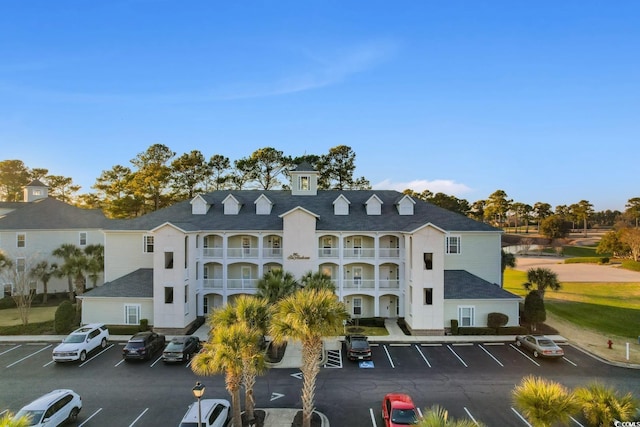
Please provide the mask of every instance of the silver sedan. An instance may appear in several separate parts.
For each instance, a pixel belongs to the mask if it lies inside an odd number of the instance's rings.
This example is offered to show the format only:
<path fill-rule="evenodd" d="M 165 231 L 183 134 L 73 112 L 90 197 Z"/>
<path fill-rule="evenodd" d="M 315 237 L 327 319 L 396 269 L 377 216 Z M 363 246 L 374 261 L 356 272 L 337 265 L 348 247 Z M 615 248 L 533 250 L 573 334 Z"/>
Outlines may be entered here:
<path fill-rule="evenodd" d="M 543 335 L 527 335 L 523 336 L 517 336 L 515 342 L 518 347 L 522 347 L 531 351 L 534 357 L 560 357 L 564 356 L 564 352 L 562 348 L 557 345 L 553 340 Z"/>

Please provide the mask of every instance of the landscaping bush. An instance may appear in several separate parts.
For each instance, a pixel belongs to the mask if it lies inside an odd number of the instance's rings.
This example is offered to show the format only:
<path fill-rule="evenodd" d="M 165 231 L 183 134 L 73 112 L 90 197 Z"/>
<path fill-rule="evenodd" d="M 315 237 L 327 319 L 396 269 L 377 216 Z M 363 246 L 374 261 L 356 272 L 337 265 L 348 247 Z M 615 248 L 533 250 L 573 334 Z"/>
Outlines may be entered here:
<path fill-rule="evenodd" d="M 497 331 L 497 335 L 524 335 L 528 334 L 528 330 L 526 327 L 522 326 L 510 326 L 508 327 L 501 327 L 497 328 L 496 333 Z"/>
<path fill-rule="evenodd" d="M 69 333 L 72 329 L 76 318 L 76 310 L 73 304 L 68 300 L 64 300 L 58 307 L 55 313 L 54 322 L 54 328 L 56 333 L 63 334 Z"/>
<path fill-rule="evenodd" d="M 133 335 L 139 332 L 139 325 L 107 325 L 110 335 Z"/>
<path fill-rule="evenodd" d="M 16 308 L 16 304 L 13 298 L 11 297 L 5 297 L 1 299 L 0 300 L 0 309 L 5 309 Z"/>
<path fill-rule="evenodd" d="M 565 264 L 578 263 L 588 263 L 605 264 L 609 263 L 609 258 L 607 257 L 577 257 L 575 258 L 570 258 L 565 260 L 564 262 Z"/>
<path fill-rule="evenodd" d="M 454 335 L 458 335 L 459 333 L 458 320 L 456 319 L 452 319 L 451 322 L 451 334 Z"/>
<path fill-rule="evenodd" d="M 484 327 L 458 327 L 459 335 L 496 335 L 496 331 L 494 328 Z"/>
<path fill-rule="evenodd" d="M 508 323 L 509 318 L 506 314 L 494 312 L 488 314 L 487 322 L 487 326 L 495 329 L 504 326 Z"/>
<path fill-rule="evenodd" d="M 636 271 L 640 271 L 640 262 L 635 261 L 631 260 L 626 260 L 621 263 L 621 267 L 629 270 Z"/>
<path fill-rule="evenodd" d="M 149 329 L 149 320 L 147 319 L 140 319 L 139 330 L 141 332 L 148 331 Z"/>
<path fill-rule="evenodd" d="M 384 325 L 385 319 L 381 317 L 372 317 L 368 318 L 364 318 L 352 319 L 352 323 L 355 325 L 357 321 L 358 326 L 375 327 L 384 327 Z"/>

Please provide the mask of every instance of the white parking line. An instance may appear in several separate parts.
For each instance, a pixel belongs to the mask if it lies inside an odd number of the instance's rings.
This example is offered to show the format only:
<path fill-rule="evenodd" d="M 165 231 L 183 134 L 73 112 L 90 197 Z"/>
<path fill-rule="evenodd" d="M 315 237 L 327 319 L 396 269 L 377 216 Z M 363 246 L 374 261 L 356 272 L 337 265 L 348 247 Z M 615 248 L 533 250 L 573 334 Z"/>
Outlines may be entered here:
<path fill-rule="evenodd" d="M 95 416 L 100 412 L 102 411 L 102 408 L 100 408 L 97 410 L 92 414 L 82 423 L 77 427 L 81 427 L 83 426 L 88 422 Z"/>
<path fill-rule="evenodd" d="M 410 343 L 390 343 L 389 346 L 392 347 L 407 347 L 411 345 Z"/>
<path fill-rule="evenodd" d="M 468 366 L 464 361 L 453 349 L 450 345 L 447 345 L 447 347 L 458 359 L 465 367 L 469 367 Z"/>
<path fill-rule="evenodd" d="M 136 422 L 140 420 L 140 419 L 149 409 L 150 408 L 146 408 L 133 422 L 129 425 L 129 427 L 133 426 Z"/>
<path fill-rule="evenodd" d="M 7 411 L 8 413 L 8 409 L 4 410 L 0 412 L 0 416 L 4 415 Z"/>
<path fill-rule="evenodd" d="M 117 367 L 126 361 L 123 359 L 121 360 L 115 365 L 113 366 L 115 367 Z"/>
<path fill-rule="evenodd" d="M 418 352 L 424 360 L 430 369 L 432 367 L 429 362 L 425 355 L 424 354 L 418 346 L 419 345 L 415 345 L 415 347 Z"/>
<path fill-rule="evenodd" d="M 533 427 L 516 409 L 512 407 L 511 406 L 512 411 L 529 427 Z"/>
<path fill-rule="evenodd" d="M 503 342 L 486 342 L 482 344 L 486 346 L 503 346 L 506 344 Z"/>
<path fill-rule="evenodd" d="M 388 359 L 390 364 L 391 364 L 392 368 L 395 368 L 395 366 L 390 355 L 386 346 L 385 344 L 383 347 Z"/>
<path fill-rule="evenodd" d="M 452 343 L 452 346 L 473 346 L 473 343 L 469 342 L 463 342 L 459 343 Z"/>
<path fill-rule="evenodd" d="M 517 347 L 512 344 L 510 344 L 511 347 L 517 351 L 522 355 L 528 359 L 533 363 L 538 366 L 540 366 L 540 364 L 523 352 Z"/>
<path fill-rule="evenodd" d="M 570 415 L 570 419 L 578 425 L 578 426 L 583 427 L 584 427 L 583 425 L 574 418 L 571 416 Z"/>
<path fill-rule="evenodd" d="M 110 345 L 92 357 L 86 360 L 81 365 L 80 363 L 79 367 L 83 367 L 86 364 L 108 350 L 115 345 L 113 344 Z"/>
<path fill-rule="evenodd" d="M 0 354 L 1 355 L 3 355 L 7 353 L 20 347 L 22 346 L 20 345 L 16 345 L 16 346 L 9 349 L 1 353 Z"/>
<path fill-rule="evenodd" d="M 51 344 L 47 346 L 27 356 L 22 358 L 11 364 L 6 366 L 6 368 L 9 368 L 31 357 L 53 346 Z"/>
<path fill-rule="evenodd" d="M 577 367 L 578 365 L 570 360 L 563 356 L 562 358 L 564 358 L 562 359 L 574 366 Z"/>
<path fill-rule="evenodd" d="M 497 363 L 502 367 L 504 367 L 504 365 L 495 357 L 487 350 L 481 345 L 479 345 L 479 349 L 480 348 L 488 355 Z"/>
<path fill-rule="evenodd" d="M 375 418 L 374 412 L 372 408 L 369 408 L 371 420 L 372 421 L 372 425 L 373 427 L 377 427 L 377 424 Z"/>
<path fill-rule="evenodd" d="M 470 419 L 477 425 L 479 425 L 479 424 L 466 407 L 463 407 L 463 408 L 467 414 Z"/>
<path fill-rule="evenodd" d="M 440 347 L 443 345 L 440 343 L 421 343 L 420 345 L 424 347 Z"/>
<path fill-rule="evenodd" d="M 149 366 L 152 367 L 158 363 L 162 358 L 162 356 L 161 356 L 159 357 L 155 361 Z"/>

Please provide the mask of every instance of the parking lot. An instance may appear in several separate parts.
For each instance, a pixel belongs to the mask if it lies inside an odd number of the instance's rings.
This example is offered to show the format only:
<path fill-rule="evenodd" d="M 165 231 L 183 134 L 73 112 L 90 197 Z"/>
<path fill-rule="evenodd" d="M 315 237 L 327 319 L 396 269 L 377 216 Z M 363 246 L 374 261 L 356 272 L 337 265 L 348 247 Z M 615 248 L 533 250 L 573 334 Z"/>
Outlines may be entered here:
<path fill-rule="evenodd" d="M 599 378 L 623 390 L 636 390 L 640 379 L 639 371 L 614 367 L 600 362 L 568 345 L 563 346 L 566 356 L 556 360 L 538 359 L 509 342 L 487 343 L 374 343 L 372 347 L 372 362 L 363 364 L 347 360 L 343 351 L 334 351 L 329 354 L 318 377 L 316 393 L 316 408 L 327 415 L 333 426 L 381 426 L 380 402 L 384 394 L 391 391 L 409 393 L 420 409 L 437 403 L 448 409 L 452 416 L 476 419 L 488 425 L 527 426 L 511 403 L 510 392 L 523 376 L 532 374 L 555 379 L 570 388 Z M 0 412 L 8 410 L 14 412 L 31 400 L 55 388 L 72 388 L 83 397 L 83 408 L 76 426 L 140 426 L 177 425 L 193 398 L 190 391 L 197 380 L 206 385 L 205 398 L 228 398 L 223 376 L 197 377 L 186 363 L 166 365 L 156 356 L 148 361 L 123 362 L 121 343 L 111 343 L 103 350 L 92 353 L 84 363 L 55 364 L 51 359 L 52 344 L 42 343 L 0 344 Z M 301 375 L 298 369 L 273 369 L 256 381 L 255 396 L 257 407 L 301 407 L 300 397 Z M 574 425 L 582 425 L 577 417 Z"/>

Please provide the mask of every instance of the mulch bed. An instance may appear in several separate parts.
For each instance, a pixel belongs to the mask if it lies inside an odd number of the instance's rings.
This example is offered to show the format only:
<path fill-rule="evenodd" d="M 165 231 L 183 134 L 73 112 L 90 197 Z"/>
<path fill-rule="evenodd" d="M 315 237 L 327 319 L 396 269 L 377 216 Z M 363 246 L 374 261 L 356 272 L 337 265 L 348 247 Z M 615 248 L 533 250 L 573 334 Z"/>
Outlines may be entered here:
<path fill-rule="evenodd" d="M 245 417 L 246 415 L 243 411 L 242 416 L 242 427 L 264 427 L 265 412 L 259 409 L 254 411 L 254 424 L 249 424 L 248 420 Z M 316 412 L 312 412 L 311 427 L 322 427 L 322 422 L 320 416 Z M 298 411 L 290 427 L 302 427 L 302 411 Z"/>

